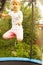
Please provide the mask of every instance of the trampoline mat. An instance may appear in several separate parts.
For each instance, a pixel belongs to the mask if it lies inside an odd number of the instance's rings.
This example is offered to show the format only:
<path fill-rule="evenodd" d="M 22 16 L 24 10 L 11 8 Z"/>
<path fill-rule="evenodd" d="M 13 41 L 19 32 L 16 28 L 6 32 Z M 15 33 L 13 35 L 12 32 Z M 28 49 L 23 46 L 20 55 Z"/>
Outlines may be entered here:
<path fill-rule="evenodd" d="M 6 61 L 4 62 L 0 62 L 0 65 L 42 65 L 40 64 L 30 62 L 26 62 L 22 61 L 24 62 L 20 61 Z"/>

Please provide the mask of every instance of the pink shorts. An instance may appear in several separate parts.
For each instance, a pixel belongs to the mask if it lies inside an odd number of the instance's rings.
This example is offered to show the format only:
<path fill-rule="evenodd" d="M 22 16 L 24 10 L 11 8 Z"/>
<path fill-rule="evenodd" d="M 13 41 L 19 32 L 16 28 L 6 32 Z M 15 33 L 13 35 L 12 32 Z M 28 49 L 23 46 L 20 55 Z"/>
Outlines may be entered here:
<path fill-rule="evenodd" d="M 17 40 L 23 40 L 23 29 L 12 29 L 12 28 L 6 32 L 3 36 L 4 39 L 8 39 L 13 38 L 16 36 Z"/>

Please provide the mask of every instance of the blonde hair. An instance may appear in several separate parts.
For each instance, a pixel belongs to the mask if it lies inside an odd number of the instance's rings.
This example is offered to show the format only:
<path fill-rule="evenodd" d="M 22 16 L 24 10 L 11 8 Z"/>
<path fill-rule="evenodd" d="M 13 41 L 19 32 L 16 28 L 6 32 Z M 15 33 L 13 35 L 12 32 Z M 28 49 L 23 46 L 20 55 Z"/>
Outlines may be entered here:
<path fill-rule="evenodd" d="M 20 5 L 20 0 L 11 0 L 11 4 L 13 2 L 18 2 Z"/>

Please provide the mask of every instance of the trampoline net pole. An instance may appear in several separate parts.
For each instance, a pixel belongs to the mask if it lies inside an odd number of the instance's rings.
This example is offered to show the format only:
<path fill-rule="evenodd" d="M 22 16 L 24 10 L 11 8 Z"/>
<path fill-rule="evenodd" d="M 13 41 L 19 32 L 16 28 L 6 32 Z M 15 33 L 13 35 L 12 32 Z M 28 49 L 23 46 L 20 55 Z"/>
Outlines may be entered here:
<path fill-rule="evenodd" d="M 30 50 L 30 60 L 32 57 L 32 48 L 33 42 L 33 38 L 34 30 L 33 32 L 34 28 L 34 3 L 33 5 L 34 1 L 32 0 L 32 17 L 31 28 L 31 39 Z"/>

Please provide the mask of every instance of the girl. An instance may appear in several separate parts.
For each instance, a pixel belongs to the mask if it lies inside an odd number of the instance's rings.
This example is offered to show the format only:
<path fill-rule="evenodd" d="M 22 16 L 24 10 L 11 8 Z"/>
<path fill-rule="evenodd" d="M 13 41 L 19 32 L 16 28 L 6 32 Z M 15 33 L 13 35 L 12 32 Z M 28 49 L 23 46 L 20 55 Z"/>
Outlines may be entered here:
<path fill-rule="evenodd" d="M 11 0 L 11 4 L 12 10 L 11 12 L 10 9 L 8 14 L 1 14 L 2 18 L 3 17 L 11 16 L 12 20 L 12 28 L 9 30 L 4 34 L 3 33 L 3 38 L 6 39 L 14 38 L 16 35 L 16 37 L 18 41 L 22 41 L 23 39 L 23 29 L 22 25 L 23 17 L 22 11 L 20 11 L 20 6 L 21 8 L 20 3 L 20 1 L 18 0 Z"/>

